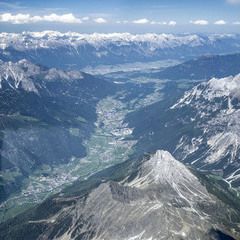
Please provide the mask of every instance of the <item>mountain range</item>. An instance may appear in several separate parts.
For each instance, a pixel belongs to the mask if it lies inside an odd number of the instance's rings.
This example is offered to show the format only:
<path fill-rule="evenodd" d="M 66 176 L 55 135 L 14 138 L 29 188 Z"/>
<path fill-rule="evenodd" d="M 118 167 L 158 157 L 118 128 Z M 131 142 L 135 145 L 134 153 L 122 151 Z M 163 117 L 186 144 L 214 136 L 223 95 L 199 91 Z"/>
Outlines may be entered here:
<path fill-rule="evenodd" d="M 61 239 L 90 240 L 113 240 L 194 239 L 213 240 L 240 239 L 240 200 L 239 196 L 240 178 L 240 138 L 239 134 L 240 94 L 239 35 L 193 34 L 174 35 L 170 34 L 144 34 L 134 35 L 126 33 L 104 34 L 86 34 L 47 31 L 43 32 L 0 33 L 0 205 L 0 239 L 7 240 Z M 81 69 L 87 66 L 96 67 L 103 65 L 110 67 L 118 64 L 131 63 L 132 70 L 136 61 L 147 65 L 149 61 L 163 60 L 176 59 L 176 63 L 170 61 L 154 69 L 119 71 L 101 74 L 100 69 L 97 76 L 85 73 Z M 106 164 L 101 166 L 101 162 L 105 160 Z"/>
<path fill-rule="evenodd" d="M 230 75 L 237 75 L 240 71 L 240 56 L 239 52 L 234 54 L 224 55 L 214 55 L 204 56 L 184 62 L 180 64 L 171 67 L 167 67 L 166 69 L 152 73 L 151 76 L 156 77 L 163 79 L 168 79 L 177 80 L 181 79 L 204 80 L 208 80 L 214 77 L 221 78 L 226 77 Z"/>
<path fill-rule="evenodd" d="M 161 101 L 131 114 L 127 117 L 131 126 L 135 126 L 133 134 L 138 141 L 135 153 L 139 153 L 155 151 L 159 146 L 171 152 L 175 157 L 199 170 L 212 172 L 224 178 L 231 187 L 239 188 L 239 138 L 238 134 L 239 125 L 238 121 L 239 115 L 239 102 L 240 76 L 238 75 L 219 79 L 215 78 L 208 81 L 198 84 L 187 92 L 177 100 L 167 96 L 167 101 Z"/>
<path fill-rule="evenodd" d="M 115 64 L 142 61 L 142 62 L 155 61 L 162 59 L 187 59 L 199 56 L 206 55 L 234 53 L 239 52 L 240 47 L 239 42 L 240 36 L 232 34 L 211 34 L 207 35 L 187 34 L 178 35 L 168 34 L 143 34 L 135 35 L 127 33 L 97 34 L 81 34 L 72 32 L 64 33 L 48 31 L 42 32 L 5 33 L 0 33 L 0 57 L 5 61 L 13 61 L 20 60 L 24 58 L 35 63 L 50 67 L 55 67 L 65 69 L 78 69 L 87 66 L 95 66 L 101 64 Z"/>
<path fill-rule="evenodd" d="M 96 106 L 99 100 L 114 92 L 115 86 L 114 84 L 81 72 L 73 71 L 68 72 L 54 68 L 50 69 L 32 63 L 26 60 L 21 60 L 17 62 L 0 62 L 0 125 L 1 135 L 0 139 L 1 143 L 1 190 L 0 199 L 3 200 L 11 193 L 17 191 L 25 179 L 34 171 L 45 164 L 52 166 L 68 162 L 74 157 L 81 158 L 86 155 L 86 150 L 83 143 L 91 134 L 94 129 L 94 124 L 97 118 L 96 111 Z"/>

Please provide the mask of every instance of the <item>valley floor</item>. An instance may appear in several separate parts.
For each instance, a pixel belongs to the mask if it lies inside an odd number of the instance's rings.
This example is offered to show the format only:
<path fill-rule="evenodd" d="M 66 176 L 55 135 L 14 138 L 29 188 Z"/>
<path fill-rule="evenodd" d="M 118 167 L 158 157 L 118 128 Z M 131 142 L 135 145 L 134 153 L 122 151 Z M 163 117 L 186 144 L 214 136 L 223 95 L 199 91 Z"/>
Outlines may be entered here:
<path fill-rule="evenodd" d="M 133 147 L 136 142 L 131 139 L 132 130 L 124 120 L 127 114 L 148 105 L 161 100 L 164 96 L 161 90 L 166 82 L 158 79 L 150 79 L 143 77 L 139 74 L 135 77 L 129 77 L 130 72 L 124 73 L 118 72 L 114 74 L 110 73 L 105 76 L 112 80 L 117 84 L 123 85 L 123 90 L 119 91 L 116 95 L 107 97 L 99 102 L 97 106 L 97 113 L 98 117 L 95 126 L 95 131 L 90 138 L 84 144 L 87 150 L 87 156 L 81 159 L 73 157 L 68 163 L 52 167 L 45 165 L 39 170 L 35 172 L 26 180 L 20 192 L 13 195 L 6 201 L 1 204 L 0 219 L 3 221 L 42 201 L 51 195 L 60 191 L 65 187 L 78 179 L 83 179 L 94 173 L 117 163 L 125 161 L 133 151 Z M 132 90 L 139 89 L 137 94 L 127 92 L 124 88 L 125 83 L 132 85 Z M 74 136 L 82 133 L 76 128 L 68 129 Z M 147 85 L 147 92 L 140 92 Z M 164 66 L 172 63 L 162 63 Z M 132 94 L 134 96 L 128 96 Z"/>

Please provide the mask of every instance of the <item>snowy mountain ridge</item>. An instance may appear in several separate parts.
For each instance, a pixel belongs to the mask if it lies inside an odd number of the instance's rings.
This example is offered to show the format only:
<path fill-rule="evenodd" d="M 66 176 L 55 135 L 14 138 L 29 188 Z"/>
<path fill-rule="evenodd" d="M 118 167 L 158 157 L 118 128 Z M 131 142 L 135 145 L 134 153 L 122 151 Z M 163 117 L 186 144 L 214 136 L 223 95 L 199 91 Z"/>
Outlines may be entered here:
<path fill-rule="evenodd" d="M 6 82 L 10 87 L 15 89 L 22 88 L 28 92 L 32 92 L 39 93 L 36 86 L 39 85 L 36 79 L 41 77 L 41 80 L 49 81 L 58 79 L 61 80 L 68 80 L 68 81 L 76 79 L 82 79 L 82 74 L 77 71 L 68 71 L 68 72 L 54 68 L 49 69 L 45 69 L 42 67 L 34 64 L 25 59 L 23 59 L 15 63 L 10 61 L 6 62 L 0 61 L 0 89 L 2 88 L 3 82 Z"/>
<path fill-rule="evenodd" d="M 207 36 L 203 36 L 195 34 L 176 35 L 170 34 L 156 34 L 152 33 L 144 34 L 136 34 L 136 35 L 128 33 L 111 33 L 107 34 L 99 33 L 88 34 L 84 34 L 73 32 L 62 33 L 55 31 L 45 31 L 41 32 L 33 32 L 11 33 L 0 33 L 0 48 L 4 49 L 11 46 L 19 50 L 29 49 L 33 49 L 37 47 L 42 48 L 55 47 L 53 46 L 67 44 L 74 47 L 74 46 L 83 45 L 88 43 L 97 47 L 112 43 L 119 45 L 133 43 L 147 43 L 151 44 L 151 47 L 162 48 L 172 48 L 184 45 L 187 45 L 192 47 L 201 46 L 205 44 L 214 44 L 215 41 L 226 39 L 233 39 L 238 37 L 237 35 L 229 34 L 224 35 L 216 34 L 211 35 Z"/>
<path fill-rule="evenodd" d="M 226 97 L 239 99 L 240 97 L 240 74 L 239 74 L 235 76 L 231 76 L 224 78 L 219 78 L 221 79 L 213 78 L 211 79 L 207 82 L 202 83 L 198 85 L 191 90 L 186 93 L 172 108 L 172 109 L 178 106 L 183 106 L 200 99 L 201 98 L 203 98 L 210 101 L 216 98 Z M 231 100 L 229 103 L 229 107 L 231 107 Z"/>
<path fill-rule="evenodd" d="M 128 63 L 156 61 L 170 59 L 187 59 L 203 55 L 207 55 L 226 54 L 240 51 L 240 44 L 239 46 L 240 35 L 218 35 L 214 34 L 210 35 L 186 34 L 179 35 L 167 34 L 155 34 L 151 33 L 145 34 L 115 33 L 101 34 L 103 33 L 84 34 L 72 32 L 62 33 L 54 31 L 46 31 L 42 32 L 3 33 L 0 33 L 0 59 L 7 61 L 16 61 L 24 58 L 34 63 L 49 67 L 53 67 L 70 70 L 73 69 L 77 70 L 89 66 L 108 65 Z"/>
<path fill-rule="evenodd" d="M 209 87 L 214 91 L 216 95 L 215 95 L 216 97 L 227 96 L 240 99 L 240 74 L 238 74 L 238 75 L 225 78 L 219 79 L 214 78 L 209 81 Z"/>
<path fill-rule="evenodd" d="M 205 169 L 212 168 L 217 171 L 222 172 L 224 179 L 232 186 L 238 186 L 240 179 L 240 126 L 239 122 L 240 114 L 240 75 L 239 75 L 218 79 L 215 78 L 211 79 L 207 82 L 201 83 L 185 94 L 175 105 L 170 108 L 173 110 L 184 109 L 189 112 L 191 112 L 191 114 L 183 120 L 193 124 L 200 132 L 192 138 L 188 138 L 188 136 L 182 136 L 175 151 L 181 155 L 183 160 L 190 158 L 193 165 L 197 166 L 201 169 Z"/>
<path fill-rule="evenodd" d="M 174 188 L 176 185 L 183 184 L 187 182 L 194 182 L 197 178 L 180 162 L 175 159 L 169 152 L 161 150 L 158 150 L 156 153 L 151 156 L 150 160 L 145 162 L 142 167 L 140 173 L 140 174 L 136 180 L 141 182 L 140 187 L 142 187 L 147 184 L 148 186 L 150 183 L 161 184 L 166 184 Z M 133 185 L 136 185 L 135 181 Z"/>

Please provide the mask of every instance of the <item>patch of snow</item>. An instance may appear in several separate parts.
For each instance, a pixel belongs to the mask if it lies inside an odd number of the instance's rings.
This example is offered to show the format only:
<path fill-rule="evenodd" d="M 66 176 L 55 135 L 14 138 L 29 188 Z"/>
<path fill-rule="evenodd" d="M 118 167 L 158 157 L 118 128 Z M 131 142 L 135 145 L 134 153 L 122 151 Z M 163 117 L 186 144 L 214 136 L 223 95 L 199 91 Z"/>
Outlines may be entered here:
<path fill-rule="evenodd" d="M 149 167 L 152 169 L 151 174 L 155 182 L 168 183 L 171 185 L 174 183 L 174 184 L 178 184 L 178 183 L 187 181 L 190 182 L 196 180 L 196 177 L 180 162 L 175 159 L 170 153 L 166 151 L 159 150 L 151 157 L 150 161 L 146 162 L 147 166 L 144 167 Z"/>
<path fill-rule="evenodd" d="M 210 90 L 211 91 L 215 93 L 212 97 L 217 97 L 228 96 L 235 97 L 239 99 L 240 99 L 240 73 L 239 75 L 233 76 L 228 77 L 219 79 L 215 78 L 211 79 L 208 83 Z"/>
<path fill-rule="evenodd" d="M 172 110 L 186 107 L 191 114 L 190 119 L 182 115 L 182 121 L 190 121 L 194 119 L 195 128 L 199 130 L 199 134 L 192 138 L 188 136 L 179 140 L 179 141 L 174 153 L 180 154 L 182 160 L 192 156 L 195 154 L 195 160 L 191 161 L 191 164 L 198 164 L 199 169 L 211 169 L 224 173 L 225 180 L 230 183 L 238 179 L 239 177 L 240 139 L 240 74 L 218 79 L 214 78 L 209 80 L 208 82 L 200 83 L 191 90 L 186 92 L 182 98 L 177 103 L 171 107 Z M 196 141 L 194 143 L 193 141 L 195 137 Z M 228 168 L 227 172 L 223 171 Z"/>
<path fill-rule="evenodd" d="M 231 102 L 231 98 L 235 98 L 240 99 L 240 74 L 239 74 L 235 76 L 230 76 L 225 78 L 221 78 L 219 79 L 215 78 L 211 79 L 207 82 L 201 83 L 195 87 L 191 90 L 186 92 L 182 98 L 174 105 L 170 108 L 173 109 L 191 104 L 191 103 L 196 104 L 196 101 L 202 99 L 200 98 L 210 101 L 214 100 L 215 98 L 228 97 L 228 107 L 231 113 L 233 107 Z"/>
<path fill-rule="evenodd" d="M 5 81 L 11 88 L 16 89 L 21 88 L 28 92 L 33 92 L 38 94 L 39 78 L 42 80 L 60 80 L 58 81 L 65 80 L 74 80 L 83 79 L 82 73 L 78 71 L 67 71 L 59 70 L 54 68 L 50 69 L 44 69 L 37 65 L 34 64 L 24 59 L 17 62 L 6 62 L 0 61 L 0 88 L 1 90 L 3 81 Z"/>

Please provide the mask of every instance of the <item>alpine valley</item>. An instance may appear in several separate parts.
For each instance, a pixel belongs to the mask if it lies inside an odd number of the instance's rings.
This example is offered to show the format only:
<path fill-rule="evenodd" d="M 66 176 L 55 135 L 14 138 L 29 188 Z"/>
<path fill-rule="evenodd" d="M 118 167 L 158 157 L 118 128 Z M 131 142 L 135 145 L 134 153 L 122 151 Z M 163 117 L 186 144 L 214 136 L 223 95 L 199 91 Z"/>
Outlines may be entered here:
<path fill-rule="evenodd" d="M 240 36 L 236 34 L 141 34 L 135 35 L 127 33 L 97 34 L 63 33 L 51 31 L 42 32 L 0 33 L 0 240 L 92 240 L 157 240 L 161 239 L 214 240 L 240 239 Z"/>

